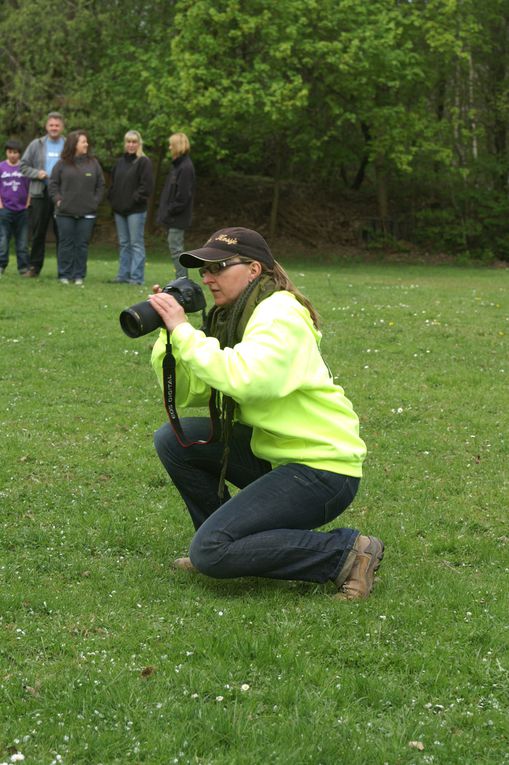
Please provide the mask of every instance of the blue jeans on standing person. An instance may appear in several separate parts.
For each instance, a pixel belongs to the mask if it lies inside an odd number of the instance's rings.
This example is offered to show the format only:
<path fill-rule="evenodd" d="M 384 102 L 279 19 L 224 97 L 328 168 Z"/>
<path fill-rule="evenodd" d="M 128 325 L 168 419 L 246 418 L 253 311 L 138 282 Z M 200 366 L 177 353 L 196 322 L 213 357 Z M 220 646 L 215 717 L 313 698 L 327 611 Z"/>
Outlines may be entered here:
<path fill-rule="evenodd" d="M 322 583 L 336 578 L 359 534 L 355 529 L 337 528 L 327 533 L 313 530 L 333 520 L 348 507 L 355 497 L 360 479 L 293 463 L 271 469 L 271 464 L 253 455 L 250 444 L 252 429 L 235 423 L 231 437 L 226 479 L 242 490 L 231 498 L 226 487 L 223 502 L 218 497 L 218 485 L 224 444 L 219 441 L 187 447 L 181 446 L 170 425 L 166 423 L 155 434 L 154 441 L 159 458 L 186 504 L 196 530 L 190 549 L 190 557 L 193 564 L 202 573 L 218 578 L 253 576 L 290 580 L 302 580 Z M 187 418 L 180 421 L 188 441 L 207 440 L 211 422 L 206 418 Z"/>
<path fill-rule="evenodd" d="M 96 218 L 74 217 L 61 215 L 57 215 L 56 219 L 59 233 L 59 240 L 57 256 L 58 262 L 58 278 L 63 279 L 73 280 L 85 278 L 87 270 L 88 246 Z"/>
<path fill-rule="evenodd" d="M 187 277 L 188 273 L 187 269 L 179 262 L 179 258 L 184 250 L 184 229 L 170 228 L 168 232 L 168 242 L 170 253 L 175 269 L 176 277 Z"/>
<path fill-rule="evenodd" d="M 144 232 L 147 212 L 131 213 L 126 216 L 115 213 L 115 221 L 119 243 L 120 254 L 119 261 L 119 268 L 116 280 L 131 283 L 143 284 L 144 280 L 145 255 Z"/>
<path fill-rule="evenodd" d="M 22 274 L 26 272 L 29 266 L 28 235 L 28 211 L 25 209 L 18 211 L 13 211 L 3 207 L 0 210 L 0 268 L 4 269 L 8 266 L 10 242 L 12 237 L 14 238 L 18 272 Z"/>

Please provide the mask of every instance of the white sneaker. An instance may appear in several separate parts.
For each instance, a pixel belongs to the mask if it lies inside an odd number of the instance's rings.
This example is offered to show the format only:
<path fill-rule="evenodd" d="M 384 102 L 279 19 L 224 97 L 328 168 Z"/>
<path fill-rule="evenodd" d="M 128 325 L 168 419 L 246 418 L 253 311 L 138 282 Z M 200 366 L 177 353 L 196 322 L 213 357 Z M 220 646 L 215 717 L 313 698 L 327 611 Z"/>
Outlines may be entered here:
<path fill-rule="evenodd" d="M 65 278 L 60 278 L 59 281 L 61 284 L 65 284 L 66 285 L 70 284 L 70 283 L 69 279 Z"/>
<path fill-rule="evenodd" d="M 74 284 L 77 286 L 83 286 L 84 284 L 84 280 L 80 278 L 76 279 L 75 278 Z"/>

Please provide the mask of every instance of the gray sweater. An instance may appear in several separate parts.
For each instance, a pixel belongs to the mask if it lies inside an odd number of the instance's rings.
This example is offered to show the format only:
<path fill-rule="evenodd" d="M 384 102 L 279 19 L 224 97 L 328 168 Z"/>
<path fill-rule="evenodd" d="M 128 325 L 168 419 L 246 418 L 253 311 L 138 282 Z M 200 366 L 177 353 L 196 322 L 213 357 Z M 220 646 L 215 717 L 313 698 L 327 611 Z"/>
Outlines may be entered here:
<path fill-rule="evenodd" d="M 27 147 L 20 161 L 21 171 L 24 176 L 30 178 L 30 196 L 35 198 L 44 196 L 44 192 L 47 184 L 45 180 L 37 178 L 39 171 L 45 169 L 46 149 L 45 145 L 48 139 L 47 135 L 40 138 L 34 139 Z"/>

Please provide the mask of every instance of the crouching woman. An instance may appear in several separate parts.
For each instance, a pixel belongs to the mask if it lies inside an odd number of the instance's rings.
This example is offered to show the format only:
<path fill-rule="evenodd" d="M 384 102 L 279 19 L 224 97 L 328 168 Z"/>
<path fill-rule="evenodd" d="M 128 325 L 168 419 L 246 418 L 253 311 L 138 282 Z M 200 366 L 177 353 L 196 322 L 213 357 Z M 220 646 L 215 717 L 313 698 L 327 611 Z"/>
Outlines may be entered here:
<path fill-rule="evenodd" d="M 210 439 L 212 418 L 192 417 L 181 420 L 185 442 L 167 422 L 155 434 L 156 452 L 187 507 L 195 528 L 188 558 L 175 560 L 175 566 L 221 579 L 246 576 L 325 583 L 329 579 L 337 586 L 337 598 L 348 600 L 368 597 L 373 587 L 374 575 L 383 557 L 383 542 L 351 528 L 336 528 L 325 532 L 316 529 L 336 519 L 351 503 L 358 490 L 366 448 L 359 435 L 359 421 L 341 387 L 335 384 L 321 355 L 317 315 L 311 303 L 297 290 L 274 258 L 263 236 L 248 228 L 227 228 L 214 233 L 202 248 L 181 254 L 181 264 L 198 270 L 214 301 L 203 331 L 192 327 L 180 305 L 172 296 L 156 290 L 149 300 L 166 325 L 153 349 L 152 362 L 161 383 L 168 331 L 176 367 L 176 405 L 183 408 L 207 405 L 219 414 L 220 431 Z M 231 497 L 224 479 L 241 490 Z"/>

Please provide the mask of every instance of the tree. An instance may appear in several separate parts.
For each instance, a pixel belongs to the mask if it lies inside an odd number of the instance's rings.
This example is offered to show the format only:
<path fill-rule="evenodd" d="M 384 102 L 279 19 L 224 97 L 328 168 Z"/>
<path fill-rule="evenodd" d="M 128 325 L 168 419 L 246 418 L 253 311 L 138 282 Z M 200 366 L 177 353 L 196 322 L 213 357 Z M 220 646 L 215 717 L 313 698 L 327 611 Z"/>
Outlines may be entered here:
<path fill-rule="evenodd" d="M 172 32 L 172 72 L 149 91 L 151 105 L 161 111 L 171 96 L 173 122 L 188 132 L 199 146 L 202 160 L 216 166 L 262 168 L 272 175 L 274 182 L 271 221 L 272 233 L 275 227 L 280 180 L 290 164 L 299 133 L 305 130 L 310 141 L 313 131 L 306 119 L 308 88 L 299 65 L 298 50 L 306 18 L 307 0 L 294 0 L 275 4 L 270 0 L 221 0 L 211 3 L 206 0 L 182 0 L 176 5 L 175 28 Z"/>
<path fill-rule="evenodd" d="M 147 86 L 156 79 L 170 56 L 165 30 L 171 21 L 174 6 L 166 0 L 147 0 L 141 5 L 133 0 L 116 0 L 106 3 L 95 0 L 6 0 L 0 11 L 0 28 L 3 40 L 3 48 L 0 54 L 0 92 L 2 96 L 2 121 L 5 133 L 15 133 L 27 139 L 39 133 L 46 114 L 51 109 L 62 110 L 69 128 L 86 127 L 100 155 L 106 158 L 120 149 L 122 136 L 127 129 L 136 126 L 142 131 L 152 117 L 148 109 L 146 94 Z"/>
<path fill-rule="evenodd" d="M 141 5 L 130 0 L 5 0 L 0 6 L 0 133 L 27 141 L 40 132 L 47 111 L 63 110 L 68 127 L 86 127 L 106 170 L 120 150 L 123 135 L 129 127 L 139 129 L 159 167 L 170 132 L 183 129 L 192 138 L 194 158 L 202 172 L 258 174 L 273 180 L 269 232 L 275 232 L 281 183 L 298 181 L 312 194 L 317 186 L 331 190 L 347 187 L 357 192 L 374 188 L 383 228 L 392 215 L 407 214 L 410 205 L 417 215 L 442 216 L 459 247 L 484 248 L 491 241 L 509 252 L 509 237 L 505 232 L 509 162 L 507 127 L 509 112 L 509 6 L 501 0 L 370 0 L 185 0 L 147 0 Z"/>

